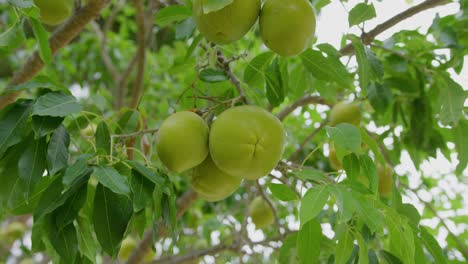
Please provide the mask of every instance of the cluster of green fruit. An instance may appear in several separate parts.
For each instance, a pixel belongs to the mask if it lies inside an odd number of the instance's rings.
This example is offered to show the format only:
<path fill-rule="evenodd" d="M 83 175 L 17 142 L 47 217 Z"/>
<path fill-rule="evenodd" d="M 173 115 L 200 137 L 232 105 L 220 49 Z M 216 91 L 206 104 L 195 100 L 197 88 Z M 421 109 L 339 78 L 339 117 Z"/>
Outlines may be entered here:
<path fill-rule="evenodd" d="M 70 17 L 73 11 L 74 5 L 74 0 L 62 0 L 58 1 L 54 0 L 34 0 L 35 5 L 40 9 L 40 21 L 47 25 L 54 26 L 63 23 L 66 19 Z"/>
<path fill-rule="evenodd" d="M 302 53 L 312 42 L 315 32 L 316 21 L 314 9 L 308 0 L 266 0 L 262 8 L 261 4 L 261 0 L 233 0 L 232 3 L 218 10 L 207 10 L 206 5 L 207 0 L 193 0 L 193 14 L 194 20 L 199 30 L 208 40 L 217 44 L 228 44 L 240 39 L 251 29 L 259 17 L 260 34 L 262 39 L 266 46 L 281 56 L 293 56 Z"/>
<path fill-rule="evenodd" d="M 178 112 L 167 118 L 160 127 L 156 143 L 157 152 L 161 161 L 169 170 L 178 173 L 193 169 L 190 181 L 193 188 L 202 198 L 208 201 L 218 201 L 224 199 L 233 193 L 240 186 L 242 179 L 255 180 L 270 173 L 275 168 L 283 153 L 286 139 L 286 133 L 281 122 L 272 114 L 259 107 L 246 105 L 231 108 L 220 114 L 209 128 L 205 120 L 195 113 L 187 111 Z"/>
<path fill-rule="evenodd" d="M 356 126 L 360 126 L 362 115 L 360 107 L 357 103 L 350 103 L 340 102 L 335 105 L 332 109 L 330 113 L 330 125 L 333 126 L 337 125 L 341 123 L 348 123 Z M 393 168 L 388 164 L 383 165 L 377 164 L 377 171 L 379 178 L 378 183 L 378 188 L 380 195 L 387 196 L 391 194 L 393 181 Z M 329 153 L 329 160 L 330 164 L 335 170 L 339 170 L 343 169 L 342 162 L 338 159 L 335 148 L 331 145 Z M 369 187 L 369 180 L 363 176 L 358 179 L 364 186 Z"/>

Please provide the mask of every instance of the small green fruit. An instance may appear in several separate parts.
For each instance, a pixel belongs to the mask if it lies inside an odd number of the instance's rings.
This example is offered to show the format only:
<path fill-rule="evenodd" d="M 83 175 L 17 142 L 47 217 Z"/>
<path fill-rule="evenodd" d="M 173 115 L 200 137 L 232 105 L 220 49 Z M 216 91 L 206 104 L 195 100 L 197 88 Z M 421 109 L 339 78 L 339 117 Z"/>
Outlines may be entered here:
<path fill-rule="evenodd" d="M 383 167 L 380 165 L 377 166 L 377 170 L 379 178 L 379 180 L 378 189 L 381 196 L 386 196 L 390 195 L 392 191 L 393 181 L 393 168 L 389 165 L 387 164 Z"/>
<path fill-rule="evenodd" d="M 170 170 L 179 173 L 195 167 L 204 161 L 208 154 L 208 139 L 209 129 L 205 121 L 198 115 L 192 112 L 186 111 L 182 111 L 172 115 L 165 120 L 160 127 L 158 134 L 156 145 L 157 151 L 162 163 Z"/>
<path fill-rule="evenodd" d="M 13 241 L 22 238 L 26 230 L 26 225 L 20 222 L 13 222 L 7 226 L 6 231 L 5 229 L 2 235 L 3 236 L 5 236 L 9 241 Z"/>
<path fill-rule="evenodd" d="M 206 200 L 211 202 L 223 200 L 229 196 L 238 189 L 241 183 L 242 179 L 238 177 L 232 176 L 221 171 L 213 162 L 209 155 L 206 160 L 201 164 L 194 169 L 193 174 L 191 178 L 191 184 L 193 189 L 198 193 L 200 197 Z"/>
<path fill-rule="evenodd" d="M 286 133 L 281 122 L 272 114 L 261 108 L 256 106 L 239 106 L 228 109 L 219 116 L 212 125 L 209 141 L 210 154 L 216 166 L 227 174 L 251 180 L 255 180 L 270 173 L 275 167 L 281 158 L 284 148 L 286 137 Z"/>
<path fill-rule="evenodd" d="M 80 133 L 83 137 L 93 137 L 95 135 L 97 128 L 96 124 L 90 123 L 88 126 L 81 130 Z"/>
<path fill-rule="evenodd" d="M 266 0 L 261 13 L 259 23 L 261 36 L 266 46 L 281 56 L 293 56 L 302 53 L 311 43 L 315 34 L 316 22 L 315 13 L 311 4 L 308 0 Z"/>
<path fill-rule="evenodd" d="M 193 0 L 193 17 L 198 29 L 208 40 L 217 44 L 227 44 L 235 41 L 243 37 L 255 23 L 260 12 L 261 6 L 261 0 L 235 0 L 230 4 L 218 10 L 207 13 L 204 12 L 204 3 L 207 0 Z"/>
<path fill-rule="evenodd" d="M 341 123 L 348 123 L 357 126 L 359 126 L 361 121 L 362 116 L 360 107 L 357 103 L 353 103 L 339 102 L 331 109 L 330 116 L 330 126 L 335 126 Z"/>
<path fill-rule="evenodd" d="M 274 223 L 274 215 L 273 210 L 268 203 L 268 202 L 263 199 L 263 197 L 257 196 L 252 202 L 249 208 L 249 214 L 252 218 L 252 222 L 256 225 L 257 228 L 264 228 Z"/>
<path fill-rule="evenodd" d="M 70 17 L 72 13 L 74 6 L 74 0 L 62 0 L 58 1 L 52 0 L 34 0 L 35 5 L 40 9 L 40 19 L 42 23 L 53 26 L 60 24 Z"/>
<path fill-rule="evenodd" d="M 329 156 L 329 161 L 332 168 L 336 170 L 341 170 L 342 168 L 342 164 L 338 159 L 337 157 L 335 147 L 334 149 L 333 145 L 330 145 Z"/>
<path fill-rule="evenodd" d="M 134 249 L 136 248 L 137 244 L 136 240 L 135 239 L 131 237 L 128 237 L 122 241 L 119 253 L 118 255 L 119 259 L 123 260 L 127 260 L 131 254 Z"/>

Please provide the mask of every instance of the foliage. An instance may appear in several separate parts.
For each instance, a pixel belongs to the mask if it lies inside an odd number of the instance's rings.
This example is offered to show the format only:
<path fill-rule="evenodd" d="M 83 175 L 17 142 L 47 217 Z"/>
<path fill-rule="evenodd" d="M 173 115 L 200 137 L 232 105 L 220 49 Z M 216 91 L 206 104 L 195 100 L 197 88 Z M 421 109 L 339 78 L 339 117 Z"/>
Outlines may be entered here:
<path fill-rule="evenodd" d="M 244 38 L 228 45 L 211 45 L 196 29 L 192 18 L 190 1 L 114 1 L 68 45 L 54 55 L 48 41 L 54 29 L 39 22 L 39 11 L 30 0 L 0 1 L 0 68 L 4 64 L 18 72 L 37 49 L 46 66 L 29 81 L 11 85 L 12 71 L 0 71 L 0 92 L 2 96 L 21 91 L 21 98 L 0 110 L 0 261 L 44 258 L 56 263 L 95 263 L 118 257 L 122 240 L 126 238 L 148 241 L 156 252 L 155 259 L 174 261 L 199 258 L 209 263 L 216 257 L 216 262 L 281 263 L 464 263 L 468 258 L 465 204 L 462 197 L 468 163 L 466 89 L 452 78 L 463 70 L 468 47 L 468 1 L 460 0 L 458 14 L 436 17 L 428 31 L 403 29 L 384 41 L 345 34 L 341 51 L 327 43 L 315 43 L 299 56 L 284 58 L 266 50 L 262 43 L 257 24 Z M 184 110 L 194 110 L 209 122 L 227 108 L 247 103 L 260 106 L 280 116 L 285 113 L 283 123 L 288 135 L 284 156 L 274 171 L 257 181 L 245 181 L 235 193 L 223 201 L 205 202 L 188 189 L 191 172 L 173 173 L 162 165 L 155 147 L 158 126 L 172 113 Z M 361 125 L 342 124 L 328 126 L 328 109 L 340 101 L 357 101 L 363 113 Z M 257 231 L 247 213 L 251 201 L 260 195 L 274 210 L 275 224 Z M 372 1 L 361 1 L 349 11 L 349 26 L 362 27 L 364 22 L 378 17 Z M 425 175 L 423 167 L 440 153 L 449 160 L 458 160 L 456 169 L 436 178 Z M 396 168 L 391 196 L 380 197 L 377 167 L 388 164 Z M 407 171 L 398 168 L 407 153 L 419 172 L 421 184 L 415 188 Z M 327 157 L 332 143 L 344 170 L 334 171 Z M 320 28 L 320 9 L 331 3 L 327 0 L 312 0 Z M 443 177 L 450 177 L 451 184 L 462 186 L 459 192 L 447 191 L 441 182 Z M 206 9 L 218 10 L 233 1 L 207 1 Z M 8 226 L 17 222 L 31 223 L 26 230 L 8 231 Z M 352 48 L 351 62 L 342 54 L 347 45 Z M 427 192 L 438 194 L 428 201 L 421 196 Z M 138 254 L 152 249 L 140 245 Z M 81 1 L 78 10 L 83 5 L 101 0 Z M 441 211 L 455 212 L 449 217 L 442 216 Z M 436 220 L 436 225 L 427 226 L 431 219 Z M 142 44 L 144 57 L 138 55 Z M 22 254 L 11 254 L 17 248 Z"/>

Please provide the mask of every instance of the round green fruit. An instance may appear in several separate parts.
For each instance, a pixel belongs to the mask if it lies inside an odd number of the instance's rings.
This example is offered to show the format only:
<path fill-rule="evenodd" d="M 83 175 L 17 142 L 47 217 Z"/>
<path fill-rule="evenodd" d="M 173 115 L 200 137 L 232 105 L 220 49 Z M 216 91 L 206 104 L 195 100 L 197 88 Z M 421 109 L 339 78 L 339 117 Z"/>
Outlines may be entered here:
<path fill-rule="evenodd" d="M 191 178 L 191 183 L 192 187 L 198 194 L 202 198 L 206 200 L 211 202 L 223 200 L 229 196 L 238 189 L 241 183 L 242 179 L 238 177 L 232 176 L 223 172 L 215 165 L 210 156 L 208 156 L 206 160 L 201 164 L 194 169 L 193 174 Z"/>
<path fill-rule="evenodd" d="M 263 197 L 257 196 L 252 202 L 249 208 L 249 214 L 252 218 L 252 222 L 256 225 L 257 228 L 264 228 L 274 223 L 274 215 L 273 210 L 268 203 L 268 202 L 263 199 Z"/>
<path fill-rule="evenodd" d="M 8 225 L 8 227 L 4 231 L 3 236 L 8 237 L 6 238 L 10 241 L 13 241 L 22 238 L 26 230 L 26 225 L 20 222 L 12 222 L 12 223 Z"/>
<path fill-rule="evenodd" d="M 133 250 L 137 247 L 137 243 L 135 239 L 131 237 L 128 237 L 122 241 L 119 253 L 118 255 L 119 259 L 123 260 L 127 260 L 130 256 Z"/>
<path fill-rule="evenodd" d="M 266 0 L 261 13 L 259 23 L 261 36 L 265 45 L 276 53 L 282 56 L 293 56 L 302 53 L 311 43 L 315 34 L 316 20 L 314 9 L 308 0 Z"/>
<path fill-rule="evenodd" d="M 88 126 L 81 130 L 80 133 L 83 137 L 93 137 L 95 135 L 97 128 L 96 124 L 90 123 Z"/>
<path fill-rule="evenodd" d="M 60 24 L 70 17 L 72 13 L 74 6 L 74 0 L 63 0 L 59 1 L 51 0 L 34 0 L 35 5 L 40 9 L 40 18 L 41 22 L 45 24 L 54 26 Z"/>
<path fill-rule="evenodd" d="M 393 168 L 389 165 L 387 164 L 383 167 L 380 165 L 377 166 L 377 170 L 379 178 L 378 190 L 379 190 L 380 195 L 385 196 L 386 196 L 390 195 L 392 191 L 393 181 Z"/>
<path fill-rule="evenodd" d="M 230 4 L 218 10 L 209 12 L 208 13 L 204 12 L 204 3 L 207 0 L 193 0 L 193 17 L 198 29 L 208 40 L 217 44 L 227 44 L 235 41 L 243 37 L 252 27 L 255 23 L 260 12 L 261 6 L 261 0 L 235 0 Z"/>
<path fill-rule="evenodd" d="M 226 173 L 235 176 L 251 180 L 255 180 L 266 175 L 273 170 L 281 158 L 283 152 L 286 139 L 286 133 L 281 122 L 272 114 L 261 108 L 256 106 L 238 106 L 227 110 L 217 117 L 212 126 L 209 139 L 210 154 L 216 166 Z"/>
<path fill-rule="evenodd" d="M 174 114 L 167 118 L 162 124 L 159 129 L 156 144 L 157 151 L 162 163 L 170 170 L 179 173 L 195 167 L 203 162 L 206 158 L 208 154 L 208 139 L 209 129 L 205 121 L 200 116 L 195 113 L 187 111 L 183 111 Z"/>
<path fill-rule="evenodd" d="M 341 123 L 348 123 L 357 126 L 359 126 L 361 121 L 362 116 L 361 111 L 359 104 L 355 103 L 338 102 L 331 110 L 330 115 L 330 126 L 335 126 Z"/>

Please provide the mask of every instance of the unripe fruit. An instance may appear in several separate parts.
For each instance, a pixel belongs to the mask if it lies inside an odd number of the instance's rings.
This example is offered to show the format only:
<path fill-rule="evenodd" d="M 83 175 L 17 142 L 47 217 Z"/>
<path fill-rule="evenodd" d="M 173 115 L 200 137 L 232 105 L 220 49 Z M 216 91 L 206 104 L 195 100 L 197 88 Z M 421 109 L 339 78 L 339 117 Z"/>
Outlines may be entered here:
<path fill-rule="evenodd" d="M 20 222 L 13 222 L 7 226 L 6 230 L 4 230 L 2 236 L 5 236 L 7 240 L 12 241 L 22 238 L 26 230 L 26 225 Z"/>
<path fill-rule="evenodd" d="M 268 203 L 268 202 L 263 199 L 263 197 L 259 196 L 252 201 L 252 202 L 249 208 L 249 214 L 252 218 L 252 222 L 256 225 L 256 228 L 263 228 L 268 226 L 274 223 L 274 215 L 273 210 Z"/>
<path fill-rule="evenodd" d="M 266 46 L 281 56 L 293 56 L 302 53 L 311 43 L 315 34 L 316 20 L 315 13 L 312 6 L 308 0 L 266 0 L 261 13 L 259 23 L 261 36 Z"/>
<path fill-rule="evenodd" d="M 179 173 L 195 167 L 204 161 L 208 154 L 208 139 L 209 129 L 205 121 L 198 115 L 192 112 L 182 111 L 172 115 L 165 120 L 160 127 L 158 134 L 156 145 L 157 151 L 162 163 L 170 170 Z"/>
<path fill-rule="evenodd" d="M 97 128 L 96 124 L 90 123 L 88 126 L 81 130 L 80 133 L 83 137 L 93 137 L 95 135 Z"/>
<path fill-rule="evenodd" d="M 329 157 L 329 161 L 332 168 L 336 170 L 341 170 L 342 168 L 342 164 L 338 159 L 337 157 L 335 148 L 331 145 L 330 144 Z"/>
<path fill-rule="evenodd" d="M 45 24 L 54 26 L 60 24 L 70 17 L 72 13 L 74 5 L 74 0 L 62 0 L 58 1 L 54 0 L 34 0 L 35 5 L 40 9 L 40 21 Z"/>
<path fill-rule="evenodd" d="M 118 255 L 119 259 L 123 260 L 127 260 L 133 251 L 137 246 L 137 243 L 135 239 L 131 237 L 128 237 L 122 241 L 119 253 Z"/>
<path fill-rule="evenodd" d="M 216 166 L 226 173 L 235 176 L 251 180 L 255 180 L 266 175 L 273 170 L 281 158 L 284 148 L 286 137 L 286 133 L 281 122 L 272 114 L 261 108 L 256 106 L 238 106 L 227 110 L 220 115 L 212 124 L 209 141 L 210 154 Z"/>
<path fill-rule="evenodd" d="M 260 12 L 261 6 L 261 0 L 235 0 L 230 4 L 219 10 L 213 11 L 208 13 L 204 13 L 203 2 L 205 0 L 193 0 L 193 17 L 198 29 L 208 40 L 217 44 L 227 44 L 235 41 L 243 37 L 255 23 Z"/>
<path fill-rule="evenodd" d="M 393 168 L 389 165 L 387 164 L 383 167 L 380 165 L 377 166 L 377 170 L 379 178 L 379 183 L 378 188 L 380 195 L 384 196 L 388 196 L 392 192 L 393 180 Z"/>
<path fill-rule="evenodd" d="M 353 103 L 339 102 L 331 109 L 330 116 L 330 126 L 335 126 L 341 123 L 348 123 L 353 125 L 358 126 L 360 125 L 361 119 L 362 116 L 360 107 L 357 103 Z"/>
<path fill-rule="evenodd" d="M 201 164 L 194 169 L 193 174 L 191 178 L 191 183 L 192 187 L 198 194 L 202 198 L 206 200 L 211 202 L 223 200 L 229 196 L 238 189 L 241 183 L 242 179 L 238 177 L 232 176 L 221 171 L 213 162 L 209 155 L 206 160 Z"/>

